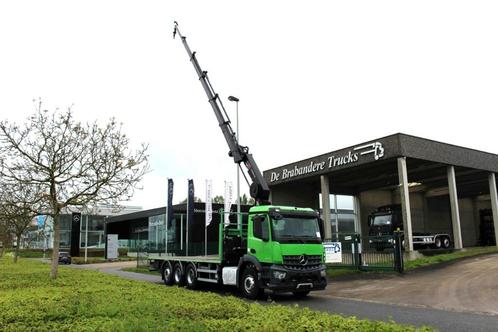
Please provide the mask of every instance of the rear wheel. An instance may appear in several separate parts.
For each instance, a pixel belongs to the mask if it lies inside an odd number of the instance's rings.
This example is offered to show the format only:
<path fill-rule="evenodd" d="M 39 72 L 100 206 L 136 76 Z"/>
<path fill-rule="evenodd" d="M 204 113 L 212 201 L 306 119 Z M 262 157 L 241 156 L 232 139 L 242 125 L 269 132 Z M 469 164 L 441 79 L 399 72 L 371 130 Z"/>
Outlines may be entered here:
<path fill-rule="evenodd" d="M 173 276 L 172 266 L 170 262 L 169 261 L 165 261 L 162 266 L 162 275 L 164 283 L 169 286 L 172 285 L 174 281 Z"/>
<path fill-rule="evenodd" d="M 242 275 L 241 290 L 244 296 L 249 299 L 256 299 L 263 294 L 263 289 L 259 288 L 259 283 L 255 269 L 251 267 L 246 267 Z"/>
<path fill-rule="evenodd" d="M 440 237 L 436 237 L 435 242 L 434 244 L 437 249 L 440 249 L 441 248 L 443 243 L 441 238 Z"/>
<path fill-rule="evenodd" d="M 177 262 L 174 267 L 173 272 L 173 276 L 175 284 L 179 286 L 183 286 L 185 282 L 184 273 L 182 266 L 180 262 Z"/>
<path fill-rule="evenodd" d="M 198 283 L 197 276 L 197 272 L 195 267 L 194 264 L 190 263 L 186 266 L 185 272 L 186 284 L 187 288 L 192 289 L 198 288 L 197 287 Z"/>
<path fill-rule="evenodd" d="M 310 292 L 311 291 L 294 291 L 293 294 L 296 298 L 303 298 L 307 296 Z"/>
<path fill-rule="evenodd" d="M 443 244 L 443 248 L 447 249 L 448 248 L 451 246 L 451 242 L 449 238 L 448 237 L 444 237 L 442 241 Z"/>

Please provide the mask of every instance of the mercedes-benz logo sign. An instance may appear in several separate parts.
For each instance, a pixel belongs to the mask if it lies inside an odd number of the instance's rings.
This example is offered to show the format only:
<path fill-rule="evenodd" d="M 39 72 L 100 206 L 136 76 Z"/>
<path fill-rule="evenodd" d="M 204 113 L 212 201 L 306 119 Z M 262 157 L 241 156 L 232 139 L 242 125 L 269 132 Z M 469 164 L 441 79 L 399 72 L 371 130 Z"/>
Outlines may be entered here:
<path fill-rule="evenodd" d="M 302 265 L 306 265 L 308 261 L 308 259 L 306 255 L 301 255 L 299 258 L 299 264 Z"/>

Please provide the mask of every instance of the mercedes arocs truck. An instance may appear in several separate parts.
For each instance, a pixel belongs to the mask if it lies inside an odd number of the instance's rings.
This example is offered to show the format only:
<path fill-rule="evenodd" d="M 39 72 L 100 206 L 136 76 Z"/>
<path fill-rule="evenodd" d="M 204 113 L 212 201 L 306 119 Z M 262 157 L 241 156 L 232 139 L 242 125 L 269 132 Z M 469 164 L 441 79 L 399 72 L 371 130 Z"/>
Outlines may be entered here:
<path fill-rule="evenodd" d="M 181 35 L 176 21 L 172 37 L 179 36 L 208 98 L 229 148 L 229 156 L 239 165 L 244 165 L 251 180 L 250 193 L 256 203 L 249 211 L 246 225 L 239 224 L 226 226 L 220 221 L 218 237 L 218 255 L 200 256 L 177 256 L 149 255 L 152 266 L 160 270 L 165 285 L 185 285 L 189 288 L 196 288 L 199 282 L 204 282 L 237 286 L 246 298 L 257 299 L 266 289 L 275 292 L 290 292 L 299 297 L 305 296 L 311 291 L 324 289 L 327 283 L 324 259 L 324 247 L 322 241 L 323 227 L 318 212 L 312 209 L 286 206 L 273 206 L 269 200 L 270 191 L 266 181 L 249 151 L 248 147 L 240 145 L 233 130 L 220 98 L 214 91 L 206 72 L 201 69 L 194 52 L 190 50 L 185 37 Z"/>
<path fill-rule="evenodd" d="M 393 235 L 395 231 L 403 231 L 403 223 L 401 205 L 396 204 L 379 207 L 368 216 L 369 236 L 370 246 L 376 248 L 377 251 L 381 251 L 387 248 L 393 247 L 392 239 L 387 239 L 384 235 Z M 448 249 L 451 245 L 451 238 L 449 234 L 445 233 L 417 232 L 413 232 L 412 236 L 414 247 L 420 247 L 440 249 Z M 404 247 L 404 239 L 402 234 L 402 247 Z"/>

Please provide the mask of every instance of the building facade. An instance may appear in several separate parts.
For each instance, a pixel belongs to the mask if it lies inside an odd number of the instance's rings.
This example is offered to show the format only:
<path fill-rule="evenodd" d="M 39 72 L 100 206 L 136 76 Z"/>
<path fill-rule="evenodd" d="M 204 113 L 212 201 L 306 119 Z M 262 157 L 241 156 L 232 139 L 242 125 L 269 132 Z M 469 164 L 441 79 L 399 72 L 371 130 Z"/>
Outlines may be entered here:
<path fill-rule="evenodd" d="M 498 217 L 496 181 L 495 175 L 498 171 L 498 155 L 426 139 L 404 134 L 395 134 L 278 167 L 265 171 L 264 175 L 270 187 L 272 203 L 324 209 L 322 215 L 326 225 L 326 238 L 331 238 L 333 233 L 343 231 L 333 226 L 333 216 L 329 213 L 331 204 L 331 194 L 350 196 L 353 202 L 354 230 L 359 233 L 368 234 L 368 216 L 379 207 L 396 204 L 401 205 L 404 230 L 407 250 L 413 250 L 412 236 L 414 232 L 444 232 L 450 234 L 455 248 L 459 248 L 478 245 L 483 242 L 483 215 L 487 215 L 487 231 L 492 224 L 495 243 L 498 238 Z"/>

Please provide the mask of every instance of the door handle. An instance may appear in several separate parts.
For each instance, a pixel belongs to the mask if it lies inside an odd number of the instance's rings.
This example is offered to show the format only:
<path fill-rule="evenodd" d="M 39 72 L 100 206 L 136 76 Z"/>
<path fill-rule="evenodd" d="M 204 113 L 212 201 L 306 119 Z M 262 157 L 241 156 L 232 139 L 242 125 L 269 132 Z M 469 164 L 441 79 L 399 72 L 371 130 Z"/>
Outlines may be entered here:
<path fill-rule="evenodd" d="M 256 253 L 256 250 L 252 248 L 249 250 L 251 254 L 252 252 L 253 254 Z"/>

